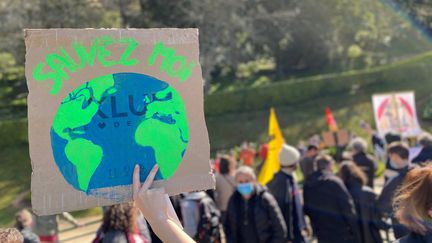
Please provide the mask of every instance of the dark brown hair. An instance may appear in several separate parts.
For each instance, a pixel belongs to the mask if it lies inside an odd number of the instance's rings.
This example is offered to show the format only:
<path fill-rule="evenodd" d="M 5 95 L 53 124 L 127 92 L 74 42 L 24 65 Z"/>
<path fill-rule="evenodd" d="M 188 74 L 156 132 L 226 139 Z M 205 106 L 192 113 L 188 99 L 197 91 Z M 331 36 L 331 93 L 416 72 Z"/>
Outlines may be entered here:
<path fill-rule="evenodd" d="M 420 234 L 425 234 L 428 230 L 424 223 L 427 221 L 431 221 L 432 219 L 428 212 L 432 209 L 432 163 L 425 166 L 426 167 L 412 169 L 407 175 L 396 196 L 393 203 L 396 218 L 404 225 L 408 227 L 411 230 Z"/>
<path fill-rule="evenodd" d="M 394 142 L 390 144 L 387 150 L 387 153 L 390 154 L 397 154 L 400 158 L 405 160 L 409 158 L 409 150 L 408 146 L 404 143 L 400 142 Z"/>
<path fill-rule="evenodd" d="M 227 155 L 225 155 L 220 158 L 219 170 L 220 174 L 230 174 L 230 172 L 234 171 L 236 166 L 236 162 L 235 159 Z"/>
<path fill-rule="evenodd" d="M 341 164 L 340 169 L 338 173 L 340 177 L 344 182 L 347 186 L 348 185 L 352 183 L 358 183 L 364 186 L 367 182 L 367 178 L 366 174 L 362 171 L 360 167 L 357 166 L 354 162 L 350 161 L 346 161 Z"/>
<path fill-rule="evenodd" d="M 126 233 L 127 232 L 134 232 L 136 224 L 137 216 L 137 211 L 135 207 L 134 207 L 132 203 L 125 203 L 111 206 L 106 210 L 103 217 L 102 230 L 105 233 L 111 230 L 121 231 Z"/>

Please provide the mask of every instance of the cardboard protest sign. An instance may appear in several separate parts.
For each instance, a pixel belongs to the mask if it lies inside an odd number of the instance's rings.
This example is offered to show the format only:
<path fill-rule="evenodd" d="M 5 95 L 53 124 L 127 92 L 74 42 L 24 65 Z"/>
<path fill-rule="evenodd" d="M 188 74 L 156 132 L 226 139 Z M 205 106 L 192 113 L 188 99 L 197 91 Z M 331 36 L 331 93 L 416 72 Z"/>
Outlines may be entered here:
<path fill-rule="evenodd" d="M 350 138 L 350 134 L 348 130 L 339 130 L 336 132 L 330 132 L 332 131 L 327 132 L 323 132 L 322 135 L 324 144 L 328 147 L 339 146 L 346 146 L 349 142 Z"/>
<path fill-rule="evenodd" d="M 331 147 L 336 146 L 336 141 L 335 136 L 333 132 L 322 132 L 322 136 L 324 144 L 328 147 Z"/>
<path fill-rule="evenodd" d="M 337 133 L 337 142 L 339 146 L 344 146 L 348 145 L 348 144 L 350 140 L 350 134 L 348 130 L 339 130 Z"/>
<path fill-rule="evenodd" d="M 32 202 L 34 213 L 45 215 L 130 201 L 132 197 L 131 185 L 133 168 L 138 163 L 141 168 L 141 180 L 144 181 L 155 163 L 160 167 L 154 187 L 164 187 L 169 195 L 188 191 L 203 190 L 215 187 L 209 163 L 209 141 L 203 113 L 203 81 L 199 62 L 198 29 L 48 29 L 46 30 L 25 30 L 26 54 L 26 74 L 29 91 L 28 108 L 30 155 L 32 163 Z"/>
<path fill-rule="evenodd" d="M 375 120 L 377 129 L 380 135 L 384 137 L 388 132 L 400 134 L 405 137 L 415 136 L 419 135 L 422 131 L 418 122 L 415 103 L 414 92 L 399 92 L 401 93 L 378 94 L 372 96 Z"/>

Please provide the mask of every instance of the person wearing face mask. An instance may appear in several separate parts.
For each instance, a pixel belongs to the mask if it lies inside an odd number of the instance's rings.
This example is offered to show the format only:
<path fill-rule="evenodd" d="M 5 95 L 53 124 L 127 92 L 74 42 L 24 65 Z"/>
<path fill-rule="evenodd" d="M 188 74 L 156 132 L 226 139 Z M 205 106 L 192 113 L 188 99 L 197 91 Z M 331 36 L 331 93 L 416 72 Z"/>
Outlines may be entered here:
<path fill-rule="evenodd" d="M 297 149 L 291 146 L 284 144 L 281 149 L 280 153 L 279 153 L 280 171 L 276 173 L 271 181 L 267 185 L 270 191 L 273 195 L 278 203 L 287 226 L 287 240 L 290 242 L 299 243 L 306 242 L 304 235 L 307 236 L 309 232 L 306 226 L 303 213 L 303 209 L 297 183 L 294 176 L 294 172 L 296 171 L 300 158 L 300 154 Z"/>
<path fill-rule="evenodd" d="M 387 226 L 387 228 L 392 226 L 395 238 L 400 238 L 409 233 L 408 229 L 404 226 L 400 224 L 396 218 L 394 217 L 392 203 L 395 193 L 402 183 L 407 174 L 413 167 L 409 160 L 409 149 L 407 145 L 401 142 L 394 142 L 389 145 L 387 152 L 390 165 L 398 171 L 398 174 L 388 179 L 384 186 L 382 191 L 378 199 L 377 206 L 382 217 L 390 217 L 392 222 L 390 226 Z"/>
<path fill-rule="evenodd" d="M 274 243 L 281 242 L 286 242 L 286 225 L 279 207 L 274 197 L 262 186 L 256 183 L 256 176 L 252 168 L 246 166 L 242 166 L 236 171 L 235 178 L 237 185 L 236 190 L 231 197 L 229 201 L 224 224 L 224 228 L 227 242 L 232 243 L 249 242 L 247 243 L 269 242 Z"/>
<path fill-rule="evenodd" d="M 412 232 L 395 242 L 397 243 L 415 243 L 432 242 L 432 163 L 422 168 L 415 168 L 408 173 L 396 196 L 394 201 L 395 213 L 396 218 Z"/>

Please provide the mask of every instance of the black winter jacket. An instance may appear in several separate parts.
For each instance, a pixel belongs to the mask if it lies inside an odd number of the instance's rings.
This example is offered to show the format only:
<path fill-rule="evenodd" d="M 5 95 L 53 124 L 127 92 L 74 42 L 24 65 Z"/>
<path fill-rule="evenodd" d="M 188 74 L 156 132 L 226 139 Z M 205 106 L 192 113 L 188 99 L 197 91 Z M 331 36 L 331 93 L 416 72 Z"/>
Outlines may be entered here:
<path fill-rule="evenodd" d="M 360 228 L 361 236 L 361 243 L 382 243 L 378 225 L 381 221 L 379 215 L 378 210 L 376 207 L 377 200 L 377 196 L 373 190 L 369 187 L 360 185 L 362 184 L 353 182 L 346 185 L 353 199 L 356 208 L 357 218 L 357 222 Z"/>
<path fill-rule="evenodd" d="M 394 242 L 395 243 L 431 243 L 432 241 L 432 232 L 424 236 L 413 232 Z"/>
<path fill-rule="evenodd" d="M 266 188 L 256 184 L 254 195 L 248 200 L 253 202 L 254 207 L 253 210 L 253 216 L 254 228 L 258 237 L 257 242 L 270 243 L 286 242 L 286 236 L 287 232 L 285 223 L 283 217 L 275 199 L 267 190 Z M 226 213 L 226 219 L 224 225 L 227 243 L 241 243 L 240 234 L 240 227 L 242 226 L 240 213 L 244 204 L 243 198 L 239 192 L 235 190 L 229 201 Z"/>
<path fill-rule="evenodd" d="M 368 155 L 363 152 L 359 152 L 353 156 L 353 160 L 364 172 L 367 175 L 368 181 L 367 185 L 372 188 L 374 188 L 374 179 L 376 167 L 375 165 L 374 158 Z"/>
<path fill-rule="evenodd" d="M 318 243 L 357 243 L 361 242 L 359 228 L 356 222 L 356 216 L 355 207 L 352 198 L 341 179 L 337 177 L 330 172 L 320 171 L 316 171 L 309 176 L 305 182 L 304 187 L 304 209 L 306 214 L 310 217 L 313 229 L 318 239 Z"/>
<path fill-rule="evenodd" d="M 293 208 L 295 197 L 294 199 L 293 192 L 294 190 L 288 181 L 289 175 L 281 171 L 277 172 L 273 178 L 267 185 L 269 190 L 275 198 L 280 208 L 286 224 L 288 236 L 287 237 L 288 240 L 293 241 L 295 237 L 295 230 L 302 232 L 298 221 L 296 226 L 294 222 Z M 298 219 L 299 221 L 304 222 L 304 219 Z M 298 209 L 303 211 L 303 208 Z"/>
<path fill-rule="evenodd" d="M 428 146 L 423 148 L 422 149 L 418 155 L 412 160 L 412 163 L 421 163 L 429 161 L 432 161 L 432 146 Z"/>
<path fill-rule="evenodd" d="M 403 182 L 406 175 L 411 169 L 416 166 L 409 165 L 409 166 L 399 170 L 399 174 L 396 176 L 389 179 L 384 186 L 382 191 L 378 199 L 378 203 L 377 204 L 381 217 L 386 216 L 390 217 L 392 219 L 392 223 L 391 228 L 392 226 L 394 232 L 395 238 L 400 238 L 409 233 L 408 229 L 404 226 L 399 223 L 396 218 L 393 217 L 393 209 L 392 202 L 397 190 Z"/>

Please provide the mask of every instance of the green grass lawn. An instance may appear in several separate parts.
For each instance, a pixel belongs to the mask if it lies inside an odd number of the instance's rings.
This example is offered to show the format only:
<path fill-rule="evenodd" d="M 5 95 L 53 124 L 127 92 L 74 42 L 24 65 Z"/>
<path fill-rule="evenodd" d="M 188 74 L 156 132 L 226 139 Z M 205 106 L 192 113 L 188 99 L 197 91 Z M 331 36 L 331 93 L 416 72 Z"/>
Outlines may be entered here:
<path fill-rule="evenodd" d="M 15 119 L 17 120 L 0 121 L 0 148 L 0 164 L 2 168 L 0 172 L 0 228 L 14 225 L 14 216 L 17 211 L 24 207 L 31 207 L 31 195 L 30 191 L 31 175 L 31 167 L 27 137 L 27 123 L 26 119 Z M 71 213 L 77 217 L 96 215 L 101 214 L 101 208 L 94 208 Z"/>
<path fill-rule="evenodd" d="M 314 134 L 327 130 L 327 126 L 324 113 L 327 106 L 331 107 L 334 116 L 338 124 L 339 128 L 347 129 L 360 136 L 366 136 L 360 125 L 360 121 L 364 120 L 374 126 L 371 97 L 373 93 L 380 93 L 394 91 L 405 91 L 410 90 L 415 91 L 417 106 L 417 112 L 423 129 L 430 130 L 432 122 L 420 119 L 421 112 L 426 101 L 431 98 L 432 90 L 432 81 L 428 80 L 414 80 L 407 82 L 393 82 L 389 80 L 360 88 L 355 92 L 351 92 L 335 95 L 329 95 L 323 94 L 320 96 L 311 98 L 304 102 L 293 105 L 275 107 L 277 117 L 285 139 L 289 143 L 296 145 L 299 139 L 305 139 Z M 231 113 L 212 116 L 206 116 L 206 121 L 209 133 L 212 152 L 214 153 L 219 150 L 224 150 L 239 145 L 244 141 L 252 141 L 261 143 L 266 140 L 268 129 L 269 110 L 256 110 L 245 112 Z"/>
<path fill-rule="evenodd" d="M 30 207 L 31 203 L 30 202 L 31 195 L 30 191 L 31 173 L 31 166 L 28 151 L 28 144 L 19 144 L 15 146 L 3 147 L 0 151 L 0 157 L 2 168 L 0 172 L 0 227 L 12 226 L 14 222 L 14 214 L 23 207 Z M 77 217 L 81 217 L 101 214 L 101 208 L 94 208 L 73 212 L 72 214 Z M 17 195 L 22 195 L 22 200 L 17 200 Z M 14 201 L 18 201 L 16 206 L 12 205 Z"/>
<path fill-rule="evenodd" d="M 25 145 L 17 145 L 19 146 L 7 147 L 2 147 L 0 154 L 2 168 L 0 171 L 0 226 L 10 226 L 13 222 L 13 218 L 15 213 L 18 209 L 11 206 L 12 202 L 16 199 L 16 196 L 22 193 L 28 192 L 28 195 L 30 195 L 29 191 L 30 187 L 31 173 L 31 167 L 28 152 L 28 147 Z M 24 203 L 29 205 L 29 196 L 25 196 Z"/>

